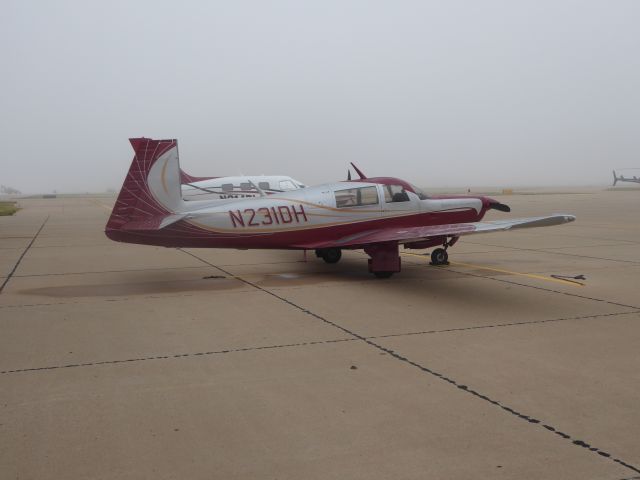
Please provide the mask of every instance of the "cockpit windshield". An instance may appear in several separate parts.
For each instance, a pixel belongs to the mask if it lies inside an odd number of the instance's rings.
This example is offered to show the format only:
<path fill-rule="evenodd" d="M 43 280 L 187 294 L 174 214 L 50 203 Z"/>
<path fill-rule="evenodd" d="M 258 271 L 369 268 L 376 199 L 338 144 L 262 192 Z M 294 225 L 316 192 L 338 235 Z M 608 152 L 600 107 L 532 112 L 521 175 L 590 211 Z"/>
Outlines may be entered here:
<path fill-rule="evenodd" d="M 429 198 L 428 196 L 423 190 L 416 186 L 412 184 L 411 185 L 415 193 L 419 198 L 420 200 L 424 200 Z"/>

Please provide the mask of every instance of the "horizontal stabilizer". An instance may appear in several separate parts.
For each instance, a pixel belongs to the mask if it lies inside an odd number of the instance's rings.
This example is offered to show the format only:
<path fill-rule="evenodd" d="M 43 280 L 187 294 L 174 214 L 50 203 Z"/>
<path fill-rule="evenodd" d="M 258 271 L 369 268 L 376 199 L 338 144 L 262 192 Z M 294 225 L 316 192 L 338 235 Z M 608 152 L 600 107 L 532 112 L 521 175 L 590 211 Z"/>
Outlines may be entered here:
<path fill-rule="evenodd" d="M 185 218 L 188 214 L 176 214 L 164 216 L 148 217 L 150 218 L 127 222 L 120 229 L 132 231 L 145 231 L 160 230 Z"/>

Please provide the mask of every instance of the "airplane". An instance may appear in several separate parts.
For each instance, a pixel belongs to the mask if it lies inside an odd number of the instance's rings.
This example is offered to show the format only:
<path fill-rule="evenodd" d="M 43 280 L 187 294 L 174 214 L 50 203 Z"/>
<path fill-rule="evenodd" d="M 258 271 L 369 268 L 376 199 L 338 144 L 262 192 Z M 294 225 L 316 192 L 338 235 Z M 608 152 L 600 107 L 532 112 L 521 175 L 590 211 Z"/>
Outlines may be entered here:
<path fill-rule="evenodd" d="M 280 176 L 274 175 L 214 177 L 194 177 L 180 169 L 183 199 L 187 201 L 236 198 L 248 198 L 260 196 L 260 192 L 253 186 L 256 185 L 263 191 L 268 194 L 280 193 L 305 187 L 304 184 L 288 176 Z"/>
<path fill-rule="evenodd" d="M 343 250 L 363 249 L 369 257 L 369 272 L 380 278 L 387 278 L 402 270 L 399 247 L 422 249 L 436 247 L 431 254 L 431 264 L 436 265 L 448 264 L 448 250 L 464 235 L 557 225 L 576 220 L 573 215 L 564 214 L 481 222 L 482 218 L 491 209 L 509 213 L 508 206 L 486 196 L 430 196 L 406 181 L 390 177 L 368 178 L 352 163 L 360 178 L 268 195 L 258 185 L 254 185 L 260 196 L 256 198 L 183 201 L 181 194 L 181 182 L 177 140 L 155 140 L 143 137 L 129 139 L 135 154 L 105 229 L 107 238 L 120 242 L 178 248 L 204 247 L 209 248 L 314 250 L 318 257 L 331 264 L 340 261 Z"/>
<path fill-rule="evenodd" d="M 615 170 L 613 170 L 613 176 L 614 180 L 613 182 L 613 186 L 616 186 L 616 183 L 619 181 L 623 182 L 638 183 L 640 184 L 640 179 L 636 176 L 631 177 L 633 178 L 625 178 L 623 175 L 617 176 Z"/>

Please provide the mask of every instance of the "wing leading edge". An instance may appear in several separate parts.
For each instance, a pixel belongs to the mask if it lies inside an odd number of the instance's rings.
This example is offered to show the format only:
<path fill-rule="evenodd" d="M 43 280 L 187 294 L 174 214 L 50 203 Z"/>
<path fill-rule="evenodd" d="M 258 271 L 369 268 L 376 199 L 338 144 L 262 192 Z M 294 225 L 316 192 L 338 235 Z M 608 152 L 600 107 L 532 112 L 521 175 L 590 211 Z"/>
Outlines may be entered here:
<path fill-rule="evenodd" d="M 516 219 L 481 222 L 398 228 L 385 228 L 370 230 L 347 236 L 336 240 L 311 243 L 296 246 L 296 247 L 311 249 L 356 247 L 370 244 L 395 241 L 401 244 L 417 242 L 435 237 L 446 236 L 460 236 L 481 233 L 487 233 L 526 228 L 553 226 L 571 222 L 575 220 L 575 216 L 566 214 L 553 214 L 555 215 Z"/>

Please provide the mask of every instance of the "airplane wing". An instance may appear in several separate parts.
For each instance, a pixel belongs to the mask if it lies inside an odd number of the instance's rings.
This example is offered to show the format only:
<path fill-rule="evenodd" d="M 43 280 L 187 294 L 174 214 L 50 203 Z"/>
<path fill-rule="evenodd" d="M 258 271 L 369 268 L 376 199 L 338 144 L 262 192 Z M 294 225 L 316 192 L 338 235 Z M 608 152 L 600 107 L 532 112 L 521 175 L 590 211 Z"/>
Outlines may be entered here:
<path fill-rule="evenodd" d="M 400 227 L 373 229 L 346 236 L 336 240 L 311 243 L 297 246 L 301 248 L 313 249 L 324 248 L 341 248 L 361 246 L 370 244 L 395 241 L 401 244 L 415 242 L 441 236 L 459 236 L 480 233 L 487 233 L 527 228 L 541 227 L 557 225 L 574 221 L 576 217 L 566 214 L 555 214 L 549 216 L 545 216 L 482 222 L 449 224 L 441 225 L 410 227 Z"/>

